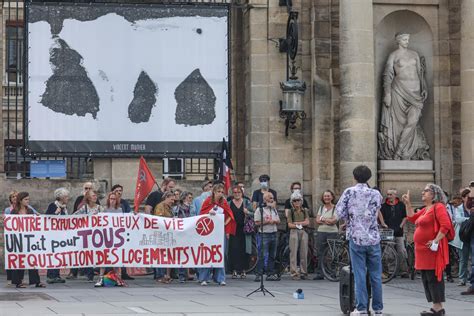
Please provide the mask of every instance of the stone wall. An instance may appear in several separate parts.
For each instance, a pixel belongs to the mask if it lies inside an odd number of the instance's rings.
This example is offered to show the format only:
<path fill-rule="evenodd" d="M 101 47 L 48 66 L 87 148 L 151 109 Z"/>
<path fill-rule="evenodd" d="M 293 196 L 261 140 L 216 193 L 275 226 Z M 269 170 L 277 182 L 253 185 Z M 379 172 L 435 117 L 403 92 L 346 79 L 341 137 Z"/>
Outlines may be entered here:
<path fill-rule="evenodd" d="M 293 0 L 294 9 L 299 12 L 299 50 L 297 58 L 298 76 L 305 81 L 308 87 L 304 101 L 307 120 L 298 122 L 296 130 L 291 130 L 287 138 L 284 134 L 284 120 L 279 117 L 280 83 L 286 76 L 286 54 L 279 52 L 278 39 L 285 37 L 288 14 L 285 7 L 279 6 L 279 0 L 247 0 L 232 8 L 231 21 L 231 66 L 232 70 L 231 141 L 235 171 L 238 180 L 246 181 L 249 186 L 248 191 L 256 188 L 258 176 L 265 173 L 271 176 L 271 184 L 279 193 L 280 200 L 285 200 L 289 194 L 289 184 L 293 181 L 302 181 L 305 196 L 317 201 L 323 190 L 332 188 L 338 195 L 350 182 L 352 165 L 343 170 L 341 161 L 346 161 L 351 155 L 344 151 L 347 143 L 341 143 L 341 129 L 347 128 L 347 116 L 353 114 L 354 104 L 341 108 L 341 98 L 347 102 L 347 90 L 342 91 L 340 66 L 342 57 L 341 47 L 347 47 L 345 57 L 364 54 L 341 44 L 341 26 L 349 20 L 340 21 L 340 7 L 344 0 Z M 433 92 L 432 113 L 426 115 L 425 119 L 431 122 L 436 179 L 447 191 L 454 191 L 461 186 L 461 91 L 460 84 L 461 0 L 373 0 L 373 31 L 377 32 L 377 25 L 386 15 L 399 10 L 408 10 L 417 14 L 427 21 L 433 34 Z M 94 177 L 109 189 L 114 182 L 125 185 L 125 198 L 133 198 L 138 159 L 94 159 Z M 38 184 L 40 180 L 1 180 L 5 189 L 4 199 L 10 187 L 16 186 L 33 189 L 35 196 L 44 196 L 45 204 L 59 182 L 44 180 L 44 187 Z M 162 169 L 161 160 L 148 159 L 150 166 L 160 183 Z M 365 12 L 351 11 L 355 18 L 365 19 Z M 68 181 L 76 190 L 80 190 L 81 182 Z M 364 138 L 358 144 L 365 145 Z"/>

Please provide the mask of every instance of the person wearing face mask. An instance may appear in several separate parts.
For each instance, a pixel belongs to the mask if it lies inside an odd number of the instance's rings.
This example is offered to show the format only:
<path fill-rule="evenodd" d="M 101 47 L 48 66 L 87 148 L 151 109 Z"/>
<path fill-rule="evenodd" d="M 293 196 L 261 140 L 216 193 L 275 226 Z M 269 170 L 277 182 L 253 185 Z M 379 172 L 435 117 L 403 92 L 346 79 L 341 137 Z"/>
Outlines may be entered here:
<path fill-rule="evenodd" d="M 254 191 L 252 195 L 252 199 L 251 200 L 253 205 L 253 209 L 255 209 L 264 203 L 264 199 L 263 196 L 265 192 L 271 192 L 274 198 L 274 202 L 269 206 L 277 208 L 276 207 L 277 199 L 277 192 L 269 187 L 269 184 L 270 178 L 268 175 L 264 174 L 259 177 L 260 187 L 260 189 Z"/>

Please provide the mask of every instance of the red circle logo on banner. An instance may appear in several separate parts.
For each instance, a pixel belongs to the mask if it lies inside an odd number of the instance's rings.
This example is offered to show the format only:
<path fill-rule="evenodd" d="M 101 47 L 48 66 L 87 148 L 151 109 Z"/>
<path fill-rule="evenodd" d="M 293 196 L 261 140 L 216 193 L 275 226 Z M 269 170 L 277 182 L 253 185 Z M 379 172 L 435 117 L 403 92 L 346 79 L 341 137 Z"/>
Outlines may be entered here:
<path fill-rule="evenodd" d="M 195 228 L 197 233 L 202 236 L 206 236 L 212 233 L 214 229 L 214 224 L 213 220 L 209 217 L 201 217 L 196 223 L 196 224 Z"/>

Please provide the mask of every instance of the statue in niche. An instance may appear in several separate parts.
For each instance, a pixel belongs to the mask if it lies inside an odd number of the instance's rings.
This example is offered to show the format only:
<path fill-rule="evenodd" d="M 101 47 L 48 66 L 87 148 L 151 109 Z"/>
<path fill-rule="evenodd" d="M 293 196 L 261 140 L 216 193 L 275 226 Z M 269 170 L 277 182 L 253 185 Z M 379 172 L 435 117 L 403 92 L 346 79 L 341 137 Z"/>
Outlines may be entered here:
<path fill-rule="evenodd" d="M 419 122 L 424 104 L 428 96 L 425 74 L 425 62 L 423 57 L 419 58 L 418 52 L 408 49 L 410 34 L 406 33 L 397 33 L 395 37 L 399 48 L 391 53 L 387 60 L 383 74 L 383 97 L 381 113 L 381 118 L 378 135 L 378 158 L 384 160 L 429 160 L 430 156 L 428 151 L 429 147 Z"/>

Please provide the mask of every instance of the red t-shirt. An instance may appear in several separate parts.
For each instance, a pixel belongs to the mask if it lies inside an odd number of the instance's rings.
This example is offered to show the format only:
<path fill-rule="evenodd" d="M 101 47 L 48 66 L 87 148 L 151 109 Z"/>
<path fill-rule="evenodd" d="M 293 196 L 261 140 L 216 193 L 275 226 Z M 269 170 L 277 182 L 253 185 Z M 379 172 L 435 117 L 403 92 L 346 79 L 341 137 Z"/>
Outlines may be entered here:
<path fill-rule="evenodd" d="M 435 238 L 439 230 L 444 234 L 446 234 L 452 225 L 445 206 L 441 203 L 435 203 L 428 211 L 424 208 L 411 217 L 407 217 L 408 221 L 414 223 L 416 227 L 414 235 L 415 253 L 415 268 L 418 270 L 435 270 L 437 252 L 431 251 L 425 244 Z M 438 230 L 435 230 L 435 210 L 436 212 L 436 218 L 438 222 Z"/>

